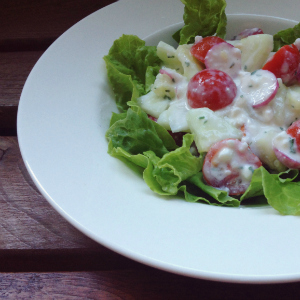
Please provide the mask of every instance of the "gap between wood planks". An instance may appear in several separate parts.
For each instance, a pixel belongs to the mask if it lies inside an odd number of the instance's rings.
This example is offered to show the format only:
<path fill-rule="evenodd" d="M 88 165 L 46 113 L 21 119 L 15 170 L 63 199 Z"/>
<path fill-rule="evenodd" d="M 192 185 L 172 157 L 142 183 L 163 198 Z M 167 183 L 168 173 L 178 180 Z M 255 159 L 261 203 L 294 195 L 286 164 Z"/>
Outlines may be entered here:
<path fill-rule="evenodd" d="M 108 250 L 104 250 L 101 248 L 100 250 L 84 249 L 61 249 L 23 250 L 18 249 L 0 250 L 0 254 L 1 258 L 0 263 L 0 272 L 49 272 L 72 271 L 118 270 L 129 269 L 137 269 L 146 268 L 146 266 Z"/>

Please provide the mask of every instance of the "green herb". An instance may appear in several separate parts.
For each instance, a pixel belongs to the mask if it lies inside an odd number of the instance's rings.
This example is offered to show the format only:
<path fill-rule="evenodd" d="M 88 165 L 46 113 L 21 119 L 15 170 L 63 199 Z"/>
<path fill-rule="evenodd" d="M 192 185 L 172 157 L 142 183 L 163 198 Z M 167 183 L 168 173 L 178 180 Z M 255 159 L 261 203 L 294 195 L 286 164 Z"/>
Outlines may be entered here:
<path fill-rule="evenodd" d="M 292 153 L 296 153 L 295 149 L 294 145 L 295 147 L 294 143 L 295 145 L 295 139 L 290 138 L 289 140 L 290 146 L 290 152 Z"/>
<path fill-rule="evenodd" d="M 190 63 L 189 62 L 185 62 L 185 64 L 188 68 L 190 65 Z"/>

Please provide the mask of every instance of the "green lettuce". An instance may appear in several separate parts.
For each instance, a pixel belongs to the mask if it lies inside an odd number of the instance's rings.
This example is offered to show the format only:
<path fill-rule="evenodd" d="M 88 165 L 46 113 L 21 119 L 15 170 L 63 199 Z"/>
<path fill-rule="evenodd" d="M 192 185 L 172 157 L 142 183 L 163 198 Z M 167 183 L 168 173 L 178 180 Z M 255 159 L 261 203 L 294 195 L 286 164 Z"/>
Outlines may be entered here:
<path fill-rule="evenodd" d="M 136 36 L 132 35 L 124 35 L 116 40 L 110 49 L 108 55 L 104 56 L 104 60 L 106 64 L 108 78 L 114 93 L 117 106 L 121 112 L 125 111 L 130 107 L 126 104 L 129 100 L 134 101 L 140 96 L 147 93 L 150 89 L 160 68 L 161 62 L 156 53 L 156 46 L 145 46 L 145 42 Z"/>
<path fill-rule="evenodd" d="M 241 197 L 241 201 L 251 198 L 259 196 L 263 197 L 268 201 L 266 202 L 279 212 L 284 215 L 297 215 L 300 211 L 300 183 L 298 178 L 299 170 L 290 170 L 276 174 L 270 174 L 265 168 L 261 167 L 255 170 L 252 179 L 251 183 L 249 187 L 245 193 Z"/>
<path fill-rule="evenodd" d="M 185 5 L 183 18 L 185 24 L 182 29 L 181 29 L 174 34 L 173 37 L 179 44 L 184 44 L 193 43 L 194 39 L 197 35 L 201 35 L 203 37 L 216 35 L 224 39 L 226 32 L 227 18 L 225 12 L 226 4 L 226 0 L 180 0 Z"/>
<path fill-rule="evenodd" d="M 285 45 L 289 45 L 293 43 L 294 43 L 297 38 L 300 38 L 300 23 L 291 28 L 290 28 L 280 31 L 273 36 L 274 42 L 274 47 L 273 51 L 276 51 Z"/>
<path fill-rule="evenodd" d="M 134 155 L 148 151 L 152 151 L 159 157 L 160 157 L 177 147 L 174 140 L 164 128 L 148 118 L 147 114 L 138 107 L 132 107 L 127 110 L 127 112 L 119 115 L 113 114 L 110 124 L 111 125 L 107 131 L 106 136 L 109 141 L 109 153 L 114 155 L 114 148 L 121 148 L 127 152 Z"/>

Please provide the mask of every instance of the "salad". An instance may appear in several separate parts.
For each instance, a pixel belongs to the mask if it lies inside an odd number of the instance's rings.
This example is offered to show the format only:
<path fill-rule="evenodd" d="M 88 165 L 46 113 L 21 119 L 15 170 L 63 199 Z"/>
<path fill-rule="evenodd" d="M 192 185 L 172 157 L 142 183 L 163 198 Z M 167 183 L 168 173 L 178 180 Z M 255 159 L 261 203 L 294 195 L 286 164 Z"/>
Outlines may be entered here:
<path fill-rule="evenodd" d="M 258 28 L 247 29 L 230 38 L 226 37 L 226 0 L 180 0 L 185 4 L 184 15 L 184 26 L 172 36 L 179 43 L 177 48 L 162 42 L 156 46 L 146 46 L 144 41 L 133 35 L 124 35 L 114 42 L 108 54 L 104 57 L 108 76 L 120 113 L 113 113 L 106 136 L 109 142 L 107 153 L 124 161 L 132 168 L 143 175 L 144 180 L 153 191 L 164 196 L 182 195 L 186 201 L 236 207 L 242 204 L 268 203 L 282 214 L 298 214 L 300 210 L 300 113 L 300 23 L 293 28 L 282 30 L 273 36 Z"/>

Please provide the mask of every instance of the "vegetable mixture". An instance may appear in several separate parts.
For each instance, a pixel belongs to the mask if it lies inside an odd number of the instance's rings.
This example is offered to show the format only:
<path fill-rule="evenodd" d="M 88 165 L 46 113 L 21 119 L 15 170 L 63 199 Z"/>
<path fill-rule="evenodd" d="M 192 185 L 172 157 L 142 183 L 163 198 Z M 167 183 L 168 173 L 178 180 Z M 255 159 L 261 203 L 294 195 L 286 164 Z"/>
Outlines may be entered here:
<path fill-rule="evenodd" d="M 113 113 L 106 136 L 109 141 L 108 152 L 141 172 L 145 181 L 152 190 L 161 195 L 182 195 L 186 201 L 236 207 L 242 204 L 268 203 L 282 214 L 298 214 L 300 209 L 300 120 L 300 23 L 293 28 L 281 31 L 273 36 L 264 32 L 261 28 L 246 29 L 231 39 L 225 39 L 227 19 L 225 12 L 226 2 L 222 0 L 180 0 L 185 4 L 184 15 L 185 25 L 172 36 L 179 44 L 177 48 L 162 42 L 156 46 L 146 46 L 144 41 L 133 35 L 124 35 L 114 42 L 105 60 L 108 75 L 120 113 Z"/>

